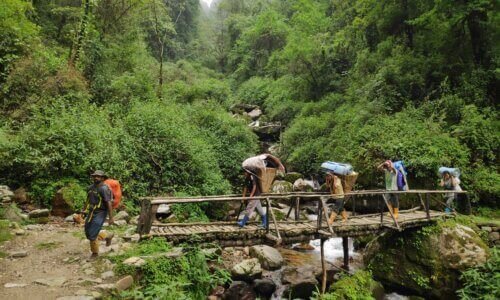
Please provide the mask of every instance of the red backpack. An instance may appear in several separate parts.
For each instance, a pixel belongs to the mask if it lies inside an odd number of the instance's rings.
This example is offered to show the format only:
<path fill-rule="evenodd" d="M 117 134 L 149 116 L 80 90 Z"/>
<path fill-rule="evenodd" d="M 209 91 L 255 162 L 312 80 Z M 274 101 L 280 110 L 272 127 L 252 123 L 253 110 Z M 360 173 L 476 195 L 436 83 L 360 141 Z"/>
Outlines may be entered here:
<path fill-rule="evenodd" d="M 119 205 L 120 204 L 122 195 L 121 186 L 118 180 L 112 179 L 106 179 L 104 182 L 110 189 L 113 195 L 113 201 L 112 205 L 113 209 L 116 209 Z"/>

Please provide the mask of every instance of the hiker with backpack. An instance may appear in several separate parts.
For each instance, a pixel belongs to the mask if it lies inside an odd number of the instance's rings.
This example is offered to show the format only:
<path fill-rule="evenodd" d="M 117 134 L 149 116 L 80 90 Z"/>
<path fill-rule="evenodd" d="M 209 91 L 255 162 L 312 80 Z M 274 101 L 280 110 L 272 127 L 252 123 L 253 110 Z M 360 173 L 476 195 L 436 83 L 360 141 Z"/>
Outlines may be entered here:
<path fill-rule="evenodd" d="M 90 248 L 92 253 L 92 257 L 97 257 L 99 252 L 99 240 L 102 239 L 106 240 L 106 244 L 109 246 L 113 237 L 112 233 L 108 233 L 105 231 L 101 231 L 103 225 L 107 216 L 109 216 L 108 224 L 110 225 L 114 224 L 112 200 L 113 198 L 111 189 L 105 183 L 107 176 L 102 170 L 97 170 L 90 175 L 94 183 L 88 187 L 87 203 L 84 210 L 85 218 L 85 222 L 84 226 L 86 238 L 90 241 Z"/>
<path fill-rule="evenodd" d="M 261 227 L 266 228 L 267 226 L 267 215 L 262 207 L 261 200 L 251 198 L 259 196 L 264 192 L 268 192 L 271 184 L 274 179 L 277 169 L 283 173 L 285 169 L 280 160 L 276 157 L 270 154 L 263 154 L 246 159 L 241 165 L 244 171 L 245 181 L 243 192 L 243 197 L 246 197 L 248 191 L 250 199 L 246 207 L 244 216 L 242 220 L 237 222 L 238 226 L 244 227 L 250 218 L 256 208 L 261 217 L 262 221 Z"/>
<path fill-rule="evenodd" d="M 442 176 L 441 180 L 439 185 L 446 190 L 457 191 L 462 191 L 460 185 L 460 181 L 459 177 L 460 173 L 457 168 L 452 168 L 440 167 L 439 172 Z M 445 196 L 446 200 L 446 204 L 445 213 L 451 213 L 454 209 L 454 201 L 457 195 L 456 193 L 447 193 Z"/>
<path fill-rule="evenodd" d="M 384 179 L 385 183 L 386 191 L 396 191 L 400 190 L 398 187 L 398 175 L 399 171 L 395 167 L 391 160 L 387 160 L 381 164 L 376 168 L 379 170 L 383 170 L 385 175 Z M 386 202 L 390 211 L 396 220 L 399 214 L 399 195 L 391 193 L 388 193 L 383 195 Z"/>

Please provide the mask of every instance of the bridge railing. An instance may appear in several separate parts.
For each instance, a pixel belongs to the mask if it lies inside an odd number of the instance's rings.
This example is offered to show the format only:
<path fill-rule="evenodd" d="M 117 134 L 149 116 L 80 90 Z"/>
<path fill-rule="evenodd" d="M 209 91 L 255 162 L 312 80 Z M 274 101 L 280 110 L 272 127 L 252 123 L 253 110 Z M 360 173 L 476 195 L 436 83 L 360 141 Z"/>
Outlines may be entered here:
<path fill-rule="evenodd" d="M 159 205 L 164 204 L 200 203 L 205 202 L 239 202 L 243 203 L 244 200 L 264 200 L 267 210 L 267 226 L 265 229 L 268 234 L 271 230 L 270 225 L 272 222 L 277 240 L 282 240 L 278 227 L 278 223 L 272 207 L 272 201 L 281 200 L 289 200 L 291 205 L 287 214 L 288 219 L 293 208 L 295 211 L 295 221 L 300 221 L 300 209 L 301 203 L 308 202 L 317 202 L 317 230 L 320 231 L 324 227 L 323 217 L 328 221 L 328 215 L 327 200 L 331 198 L 331 193 L 309 192 L 291 192 L 293 193 L 273 194 L 263 194 L 260 196 L 250 198 L 239 195 L 227 195 L 184 197 L 147 197 L 141 198 L 141 212 L 137 227 L 137 231 L 141 236 L 149 234 L 155 218 L 155 214 Z M 389 205 L 385 196 L 389 194 L 417 194 L 421 206 L 417 209 L 421 209 L 426 212 L 426 216 L 430 221 L 430 209 L 431 195 L 436 194 L 446 194 L 451 192 L 444 190 L 421 190 L 399 191 L 373 190 L 364 190 L 362 191 L 355 191 L 344 194 L 345 201 L 353 200 L 353 214 L 355 214 L 355 208 L 356 198 L 363 196 L 377 196 L 377 203 L 379 211 L 381 224 L 384 224 L 384 211 Z M 389 208 L 390 219 L 391 218 L 395 228 L 400 229 L 398 222 Z M 331 225 L 326 222 L 329 232 L 333 235 L 334 231 Z M 466 194 L 466 191 L 452 192 L 456 194 Z"/>

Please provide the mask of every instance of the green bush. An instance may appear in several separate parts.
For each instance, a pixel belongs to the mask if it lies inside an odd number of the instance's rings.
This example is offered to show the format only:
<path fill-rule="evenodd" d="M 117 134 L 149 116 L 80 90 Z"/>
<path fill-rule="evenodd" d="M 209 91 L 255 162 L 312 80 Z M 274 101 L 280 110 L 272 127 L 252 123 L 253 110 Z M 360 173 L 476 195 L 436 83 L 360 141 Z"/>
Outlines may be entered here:
<path fill-rule="evenodd" d="M 263 77 L 252 77 L 246 81 L 241 84 L 238 88 L 232 101 L 235 103 L 241 103 L 257 105 L 262 107 L 264 103 L 270 92 L 269 88 L 271 80 Z"/>
<path fill-rule="evenodd" d="M 56 181 L 52 179 L 38 179 L 33 182 L 30 188 L 30 198 L 35 200 L 40 205 L 44 207 L 51 207 L 51 204 L 57 191 L 62 188 L 63 199 L 70 201 L 68 203 L 73 211 L 79 211 L 83 208 L 87 198 L 87 192 L 81 183 L 72 178 L 63 178 Z"/>
<path fill-rule="evenodd" d="M 154 240 L 140 242 L 138 246 L 113 259 L 118 262 L 117 271 L 120 274 L 134 274 L 135 269 L 127 267 L 122 264 L 123 259 L 130 256 L 147 255 L 158 255 L 158 257 L 151 259 L 146 259 L 146 264 L 141 267 L 141 276 L 139 284 L 144 288 L 128 292 L 122 292 L 119 296 L 124 299 L 149 299 L 153 298 L 158 299 L 203 299 L 215 286 L 224 284 L 230 280 L 229 274 L 225 271 L 217 269 L 211 271 L 208 266 L 204 254 L 197 248 L 184 245 L 184 250 L 182 256 L 175 258 L 168 258 L 161 255 L 171 250 L 164 239 L 152 239 Z"/>
<path fill-rule="evenodd" d="M 344 274 L 339 280 L 334 282 L 330 287 L 329 292 L 322 296 L 316 295 L 315 299 L 334 300 L 364 300 L 375 299 L 372 295 L 372 286 L 374 282 L 369 271 L 359 271 L 352 275 L 348 275 Z"/>
<path fill-rule="evenodd" d="M 460 278 L 464 282 L 464 287 L 456 292 L 461 299 L 469 300 L 468 299 L 500 299 L 500 250 L 496 247 L 491 250 L 491 256 L 485 264 L 474 268 L 469 269 L 463 272 Z"/>

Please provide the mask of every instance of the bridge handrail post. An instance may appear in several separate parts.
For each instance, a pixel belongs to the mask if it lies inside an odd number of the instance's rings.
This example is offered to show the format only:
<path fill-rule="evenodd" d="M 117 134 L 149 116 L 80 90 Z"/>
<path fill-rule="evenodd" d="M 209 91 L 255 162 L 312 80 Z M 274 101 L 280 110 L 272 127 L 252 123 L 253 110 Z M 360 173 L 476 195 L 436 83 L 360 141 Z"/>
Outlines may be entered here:
<path fill-rule="evenodd" d="M 381 199 L 379 198 L 378 198 L 378 207 L 380 210 L 380 222 L 382 226 L 383 223 L 384 207 L 381 203 Z"/>
<path fill-rule="evenodd" d="M 273 212 L 271 211 L 272 209 L 270 203 L 270 199 L 268 196 L 266 199 L 266 229 L 266 233 L 269 233 L 270 229 L 269 222 L 269 215 Z"/>
<path fill-rule="evenodd" d="M 322 212 L 323 206 L 322 208 L 323 202 L 320 198 L 318 201 L 318 207 L 317 214 L 318 212 L 317 219 L 317 231 L 319 231 L 321 230 L 322 216 Z"/>
<path fill-rule="evenodd" d="M 431 219 L 430 214 L 430 195 L 428 192 L 426 195 L 426 203 L 425 208 L 427 219 L 429 220 Z"/>
<path fill-rule="evenodd" d="M 299 221 L 300 217 L 300 197 L 298 197 L 296 198 L 295 207 L 295 221 Z"/>
<path fill-rule="evenodd" d="M 153 222 L 153 218 L 152 211 L 153 207 L 152 203 L 150 199 L 144 199 L 142 200 L 141 201 L 141 210 L 137 226 L 137 233 L 141 236 L 149 234 Z"/>

